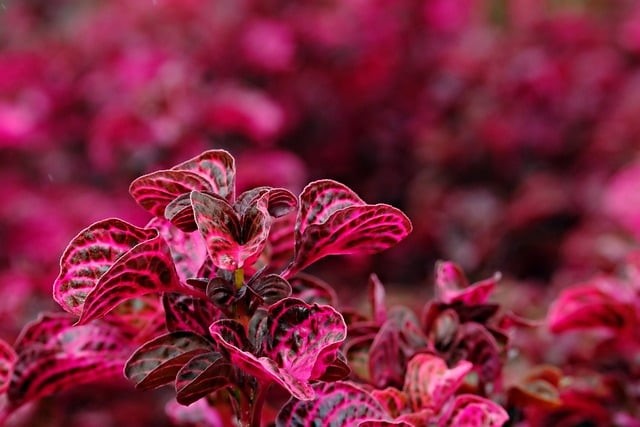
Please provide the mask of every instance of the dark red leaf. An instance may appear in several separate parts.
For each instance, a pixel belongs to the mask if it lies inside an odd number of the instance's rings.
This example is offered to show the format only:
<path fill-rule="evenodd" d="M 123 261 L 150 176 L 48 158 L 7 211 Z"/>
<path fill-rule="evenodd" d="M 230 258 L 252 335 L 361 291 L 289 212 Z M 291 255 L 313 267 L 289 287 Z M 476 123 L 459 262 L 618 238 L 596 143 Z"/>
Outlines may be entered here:
<path fill-rule="evenodd" d="M 208 301 L 203 299 L 176 293 L 165 293 L 162 298 L 166 321 L 166 326 L 169 332 L 184 331 L 191 331 L 203 336 L 208 336 L 209 332 L 209 325 L 215 321 L 221 319 L 223 314 L 215 305 Z"/>
<path fill-rule="evenodd" d="M 211 191 L 217 195 L 229 201 L 235 200 L 235 161 L 232 155 L 226 151 L 217 149 L 219 150 L 209 150 L 193 158 L 175 166 L 171 169 L 189 171 L 195 173 L 207 180 L 211 187 Z"/>
<path fill-rule="evenodd" d="M 179 331 L 170 333 L 159 337 L 145 344 L 136 350 L 134 354 L 127 360 L 124 372 L 126 377 L 135 383 L 136 387 L 142 389 L 152 389 L 173 382 L 180 369 L 193 357 L 213 350 L 210 342 L 203 337 L 195 333 L 187 331 Z"/>
<path fill-rule="evenodd" d="M 234 366 L 229 363 L 220 353 L 214 352 L 209 352 L 195 356 L 184 365 L 177 374 L 176 381 L 177 401 L 184 405 L 188 405 L 209 394 L 222 388 L 233 384 L 235 375 Z"/>
<path fill-rule="evenodd" d="M 258 279 L 253 283 L 248 284 L 254 292 L 262 299 L 265 305 L 271 305 L 291 295 L 292 289 L 290 284 L 285 279 L 278 275 L 274 274 L 269 274 Z"/>

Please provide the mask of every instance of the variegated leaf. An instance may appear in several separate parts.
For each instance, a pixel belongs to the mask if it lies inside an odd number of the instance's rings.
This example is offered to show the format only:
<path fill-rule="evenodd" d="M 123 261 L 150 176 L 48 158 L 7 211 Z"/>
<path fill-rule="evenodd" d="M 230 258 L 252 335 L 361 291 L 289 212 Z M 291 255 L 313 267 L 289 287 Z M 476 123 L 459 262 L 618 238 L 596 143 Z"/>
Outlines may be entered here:
<path fill-rule="evenodd" d="M 51 339 L 55 340 L 59 333 L 73 326 L 76 317 L 66 313 L 40 313 L 38 318 L 26 324 L 20 333 L 14 344 L 14 349 L 18 354 L 34 346 L 41 346 L 48 345 Z"/>
<path fill-rule="evenodd" d="M 384 287 L 378 277 L 373 272 L 369 279 L 369 297 L 371 305 L 373 322 L 378 325 L 382 325 L 385 321 L 387 317 L 385 302 L 385 297 L 386 295 Z"/>
<path fill-rule="evenodd" d="M 188 405 L 207 395 L 220 389 L 233 384 L 235 373 L 235 367 L 218 352 L 209 352 L 195 356 L 184 365 L 177 374 L 175 386 L 177 393 L 176 397 L 178 402 L 184 405 Z"/>
<path fill-rule="evenodd" d="M 9 382 L 13 372 L 14 367 L 17 357 L 15 350 L 7 343 L 3 340 L 0 340 L 0 393 L 4 393 L 9 387 Z"/>
<path fill-rule="evenodd" d="M 107 378 L 114 378 L 120 375 L 125 360 L 131 349 L 118 330 L 103 323 L 96 323 L 89 325 L 77 326 L 59 330 L 55 328 L 49 329 L 54 335 L 40 341 L 28 346 L 23 338 L 23 349 L 17 356 L 8 389 L 8 397 L 11 406 L 17 407 L 29 401 L 35 400 L 79 385 Z M 31 325 L 34 330 L 47 330 L 50 328 Z"/>
<path fill-rule="evenodd" d="M 295 258 L 283 275 L 288 277 L 325 256 L 351 254 L 369 254 L 381 251 L 394 245 L 406 237 L 412 229 L 410 221 L 402 211 L 385 204 L 368 205 L 363 202 L 347 187 L 334 181 L 325 180 L 314 182 L 308 185 L 300 196 L 300 211 L 296 225 Z"/>
<path fill-rule="evenodd" d="M 211 187 L 211 191 L 228 201 L 233 202 L 235 198 L 235 161 L 232 155 L 228 151 L 217 149 L 219 150 L 209 150 L 195 157 L 177 165 L 171 169 L 176 170 L 189 171 L 197 174 L 207 180 Z"/>
<path fill-rule="evenodd" d="M 294 250 L 294 231 L 296 216 L 293 212 L 273 220 L 269 234 L 268 241 L 268 247 L 269 263 L 270 267 L 278 271 L 285 267 L 293 258 Z"/>
<path fill-rule="evenodd" d="M 176 198 L 166 206 L 164 213 L 164 218 L 172 223 L 177 228 L 186 233 L 190 233 L 197 230 L 198 228 L 195 220 L 193 208 L 191 202 L 190 193 L 185 193 Z"/>
<path fill-rule="evenodd" d="M 193 190 L 198 191 L 212 191 L 211 186 L 207 180 L 196 173 L 183 170 L 159 170 L 140 177 L 134 180 L 130 185 L 129 192 L 134 199 L 141 207 L 157 217 L 164 217 L 166 207 L 178 197 Z"/>
<path fill-rule="evenodd" d="M 79 323 L 85 323 L 102 316 L 126 300 L 151 293 L 156 293 L 174 291 L 181 289 L 180 283 L 173 262 L 169 247 L 155 229 L 156 236 L 136 246 L 118 259 L 104 274 L 93 289 L 86 297 Z"/>
<path fill-rule="evenodd" d="M 127 378 L 135 383 L 136 388 L 145 389 L 152 389 L 173 382 L 181 368 L 191 359 L 196 356 L 213 350 L 210 342 L 203 337 L 193 332 L 187 331 L 179 331 L 164 335 L 150 341 L 139 348 L 135 352 L 126 362 L 124 373 Z"/>
<path fill-rule="evenodd" d="M 447 427 L 454 427 L 458 426 L 473 427 L 501 427 L 509 420 L 509 416 L 505 409 L 490 400 L 477 395 L 468 394 L 464 394 L 456 397 L 453 403 L 447 413 L 442 415 L 438 426 Z"/>
<path fill-rule="evenodd" d="M 104 273 L 124 254 L 140 243 L 156 237 L 157 231 L 150 229 L 142 229 L 118 219 L 106 219 L 90 226 L 79 233 L 70 243 L 63 254 L 60 263 L 60 272 L 54 284 L 53 291 L 54 299 L 65 310 L 76 315 L 80 315 L 83 309 L 87 295 L 93 290 Z"/>
<path fill-rule="evenodd" d="M 356 427 L 368 422 L 383 421 L 392 422 L 391 418 L 381 405 L 367 392 L 354 384 L 346 382 L 335 382 L 331 383 L 318 383 L 313 389 L 315 396 L 314 400 L 298 401 L 292 398 L 282 407 L 276 419 L 276 427 L 301 426 L 308 426 L 315 425 L 319 422 L 327 426 Z M 387 424 L 364 424 L 374 426 Z"/>
<path fill-rule="evenodd" d="M 292 291 L 291 285 L 286 280 L 280 276 L 275 274 L 268 274 L 270 275 L 263 276 L 259 278 L 254 282 L 248 284 L 251 288 L 263 301 L 266 306 L 271 305 L 281 300 L 290 296 Z"/>

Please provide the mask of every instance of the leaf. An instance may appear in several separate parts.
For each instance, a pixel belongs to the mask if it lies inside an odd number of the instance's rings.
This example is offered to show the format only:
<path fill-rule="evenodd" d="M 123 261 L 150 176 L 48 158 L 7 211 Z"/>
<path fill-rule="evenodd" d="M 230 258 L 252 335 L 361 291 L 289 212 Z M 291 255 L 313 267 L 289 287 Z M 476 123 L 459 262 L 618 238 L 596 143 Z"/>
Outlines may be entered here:
<path fill-rule="evenodd" d="M 438 261 L 436 264 L 436 286 L 439 299 L 448 304 L 459 303 L 470 306 L 485 304 L 493 292 L 497 283 L 501 278 L 501 273 L 495 273 L 493 277 L 474 283 L 470 286 L 461 268 L 457 265 L 451 262 Z"/>
<path fill-rule="evenodd" d="M 292 291 L 291 285 L 286 280 L 280 276 L 275 274 L 270 274 L 259 278 L 254 282 L 247 285 L 263 300 L 264 304 L 268 306 L 290 296 Z"/>
<path fill-rule="evenodd" d="M 373 272 L 369 278 L 369 296 L 372 312 L 372 318 L 377 325 L 382 325 L 387 317 L 385 302 L 385 289 L 378 277 Z"/>
<path fill-rule="evenodd" d="M 94 323 L 90 325 L 77 326 L 59 330 L 56 328 L 40 327 L 35 324 L 30 325 L 31 330 L 50 330 L 54 334 L 44 339 L 27 344 L 27 339 L 22 339 L 22 350 L 18 353 L 14 369 L 7 392 L 10 405 L 15 408 L 29 401 L 35 400 L 73 387 L 78 385 L 121 375 L 123 365 L 130 348 L 118 330 L 104 323 Z M 43 318 L 41 322 L 48 323 L 49 319 Z"/>
<path fill-rule="evenodd" d="M 80 315 L 83 309 L 87 295 L 95 288 L 99 280 L 115 261 L 138 244 L 153 238 L 157 235 L 157 231 L 149 229 L 142 229 L 118 219 L 107 219 L 102 221 L 95 223 L 82 231 L 71 241 L 61 257 L 60 266 L 60 272 L 53 286 L 53 294 L 56 301 L 64 310 L 76 315 Z"/>
<path fill-rule="evenodd" d="M 166 207 L 178 197 L 193 190 L 198 191 L 212 191 L 211 186 L 207 180 L 196 173 L 183 170 L 160 170 L 142 176 L 134 180 L 129 187 L 129 192 L 134 199 L 141 207 L 157 217 L 164 218 Z"/>
<path fill-rule="evenodd" d="M 251 252 L 245 252 L 240 242 L 242 225 L 238 216 L 231 206 L 223 200 L 204 193 L 192 192 L 191 197 L 196 222 L 199 230 L 204 240 L 210 257 L 216 267 L 227 270 L 242 268 L 247 258 L 257 255 Z"/>
<path fill-rule="evenodd" d="M 243 193 L 239 196 L 234 205 L 234 208 L 239 215 L 243 214 L 250 206 L 263 203 L 269 215 L 276 218 L 286 215 L 294 211 L 298 204 L 296 196 L 288 190 L 281 188 L 275 188 L 263 186 L 254 188 Z"/>
<path fill-rule="evenodd" d="M 439 411 L 461 385 L 465 377 L 472 369 L 473 365 L 466 361 L 462 361 L 449 370 L 445 361 L 437 356 L 424 353 L 415 355 L 408 363 L 403 390 L 408 397 L 413 412 L 423 409 L 432 408 Z"/>
<path fill-rule="evenodd" d="M 195 221 L 193 208 L 191 202 L 190 193 L 185 193 L 176 198 L 166 206 L 164 213 L 164 218 L 172 223 L 177 228 L 186 233 L 190 233 L 198 229 L 197 225 Z"/>
<path fill-rule="evenodd" d="M 49 344 L 50 340 L 55 339 L 59 333 L 73 326 L 75 319 L 73 316 L 66 313 L 40 313 L 36 319 L 26 324 L 20 333 L 14 344 L 14 349 L 18 354 L 34 346 L 40 346 Z"/>
<path fill-rule="evenodd" d="M 459 334 L 458 341 L 451 351 L 451 358 L 453 361 L 462 360 L 466 360 L 470 362 L 474 365 L 474 370 L 478 373 L 479 381 L 483 384 L 490 383 L 497 379 L 502 371 L 502 359 L 500 356 L 500 346 L 490 331 L 484 326 L 477 323 L 469 322 L 461 325 L 459 329 Z"/>
<path fill-rule="evenodd" d="M 165 412 L 170 421 L 172 426 L 179 427 L 224 427 L 221 415 L 215 407 L 211 406 L 209 402 L 203 399 L 195 402 L 188 406 L 184 406 L 175 401 L 169 401 L 165 406 Z"/>
<path fill-rule="evenodd" d="M 632 304 L 620 301 L 608 293 L 591 284 L 585 284 L 563 290 L 550 308 L 547 317 L 549 326 L 552 332 L 559 333 L 571 330 L 601 328 L 617 333 L 621 333 L 625 331 L 631 331 L 637 323 L 635 310 Z"/>
<path fill-rule="evenodd" d="M 15 362 L 17 358 L 17 354 L 11 346 L 3 340 L 0 340 L 0 393 L 4 393 L 9 387 L 9 382 L 13 372 Z"/>
<path fill-rule="evenodd" d="M 171 255 L 169 247 L 155 229 L 156 236 L 136 246 L 121 257 L 105 272 L 91 292 L 87 295 L 81 315 L 78 322 L 82 324 L 102 316 L 126 300 L 151 293 L 167 292 L 181 289 L 180 284 Z"/>
<path fill-rule="evenodd" d="M 166 322 L 166 326 L 169 332 L 186 331 L 190 331 L 203 336 L 208 336 L 209 332 L 209 325 L 213 322 L 222 318 L 223 314 L 215 305 L 206 300 L 190 296 L 177 293 L 165 293 L 162 298 Z"/>
<path fill-rule="evenodd" d="M 124 373 L 127 378 L 135 383 L 136 388 L 146 390 L 156 388 L 164 385 L 173 382 L 180 369 L 192 358 L 198 355 L 212 351 L 211 343 L 203 337 L 190 331 L 179 331 L 170 333 L 156 338 L 146 343 L 135 351 L 127 361 L 125 366 Z"/>
<path fill-rule="evenodd" d="M 510 419 L 505 409 L 493 402 L 480 396 L 468 394 L 464 394 L 456 397 L 448 412 L 442 416 L 439 425 L 453 427 L 457 426 L 474 427 L 501 427 Z"/>
<path fill-rule="evenodd" d="M 294 230 L 296 215 L 292 213 L 280 217 L 273 221 L 269 234 L 268 243 L 269 265 L 273 268 L 279 270 L 283 268 L 290 262 L 293 257 L 294 251 Z"/>
<path fill-rule="evenodd" d="M 189 171 L 195 173 L 205 179 L 211 185 L 211 190 L 217 195 L 229 201 L 235 200 L 235 161 L 232 155 L 228 151 L 218 149 L 206 151 L 195 157 L 177 165 L 172 168 L 174 170 Z"/>
<path fill-rule="evenodd" d="M 304 401 L 297 401 L 292 398 L 282 407 L 276 419 L 276 426 L 279 427 L 316 425 L 320 419 L 322 424 L 328 426 L 354 427 L 366 422 L 379 421 L 392 421 L 390 416 L 378 402 L 368 393 L 363 389 L 351 383 L 338 381 L 331 383 L 320 383 L 314 386 L 313 390 L 316 397 L 312 400 Z M 384 424 L 365 424 L 371 426 Z"/>
<path fill-rule="evenodd" d="M 181 404 L 188 405 L 209 394 L 222 388 L 233 384 L 235 375 L 234 366 L 227 361 L 219 352 L 209 352 L 195 356 L 184 365 L 177 374 L 176 381 L 177 401 Z"/>
<path fill-rule="evenodd" d="M 391 247 L 406 237 L 412 229 L 410 221 L 400 210 L 385 204 L 367 205 L 343 184 L 328 180 L 314 181 L 306 187 L 300 197 L 300 209 L 295 232 L 295 259 L 282 276 L 288 277 L 327 255 L 362 254 L 372 254 Z"/>
<path fill-rule="evenodd" d="M 205 244 L 200 233 L 187 233 L 175 227 L 169 222 L 160 218 L 154 218 L 147 224 L 147 228 L 156 228 L 169 247 L 174 265 L 181 281 L 185 282 L 187 279 L 197 277 L 199 271 L 207 258 L 207 252 Z"/>
<path fill-rule="evenodd" d="M 400 388 L 404 381 L 405 371 L 408 361 L 414 354 L 427 348 L 427 339 L 422 332 L 417 318 L 409 309 L 401 308 L 394 308 L 389 314 L 387 321 L 382 325 L 371 346 L 369 354 L 369 367 L 372 383 L 378 388 L 383 388 L 392 385 Z"/>

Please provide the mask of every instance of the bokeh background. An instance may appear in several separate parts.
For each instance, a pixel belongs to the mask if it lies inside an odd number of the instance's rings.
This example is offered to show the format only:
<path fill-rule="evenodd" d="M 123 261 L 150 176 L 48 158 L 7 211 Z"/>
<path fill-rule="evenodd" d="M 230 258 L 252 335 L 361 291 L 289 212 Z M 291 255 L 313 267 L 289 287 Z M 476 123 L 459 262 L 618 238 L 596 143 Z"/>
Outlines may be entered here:
<path fill-rule="evenodd" d="M 311 179 L 332 178 L 350 185 L 366 202 L 387 202 L 404 210 L 414 223 L 414 233 L 398 247 L 377 256 L 322 261 L 313 271 L 335 286 L 343 300 L 357 306 L 369 272 L 375 271 L 387 286 L 391 300 L 431 294 L 434 261 L 442 258 L 458 262 L 473 279 L 501 271 L 504 278 L 498 298 L 518 313 L 541 319 L 558 291 L 598 273 L 614 273 L 640 238 L 640 20 L 640 2 L 626 0 L 71 0 L 0 0 L 0 337 L 12 342 L 22 326 L 43 310 L 57 310 L 50 296 L 60 256 L 70 238 L 91 222 L 115 215 L 142 226 L 149 218 L 127 195 L 130 181 L 141 174 L 175 164 L 210 148 L 225 148 L 237 157 L 240 190 L 263 183 L 298 190 Z"/>

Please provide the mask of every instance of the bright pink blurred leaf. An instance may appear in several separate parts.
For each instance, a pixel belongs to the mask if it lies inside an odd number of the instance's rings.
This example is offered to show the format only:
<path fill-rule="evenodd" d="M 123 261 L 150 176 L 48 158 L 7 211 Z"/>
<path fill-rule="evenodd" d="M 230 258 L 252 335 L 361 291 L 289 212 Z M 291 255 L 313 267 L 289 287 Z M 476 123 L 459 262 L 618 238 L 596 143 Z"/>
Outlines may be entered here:
<path fill-rule="evenodd" d="M 0 393 L 4 393 L 8 389 L 10 380 L 14 367 L 17 357 L 16 353 L 12 347 L 9 344 L 2 340 L 0 340 Z"/>
<path fill-rule="evenodd" d="M 499 405 L 487 399 L 477 395 L 465 394 L 456 397 L 447 414 L 441 418 L 439 425 L 445 427 L 454 427 L 458 426 L 473 427 L 501 427 L 510 419 L 506 410 Z"/>
<path fill-rule="evenodd" d="M 436 277 L 435 282 L 439 299 L 448 304 L 460 302 L 466 305 L 477 305 L 486 303 L 495 288 L 496 284 L 502 276 L 497 272 L 493 277 L 471 284 L 470 286 L 461 268 L 456 264 L 451 262 L 440 261 L 436 263 Z"/>

